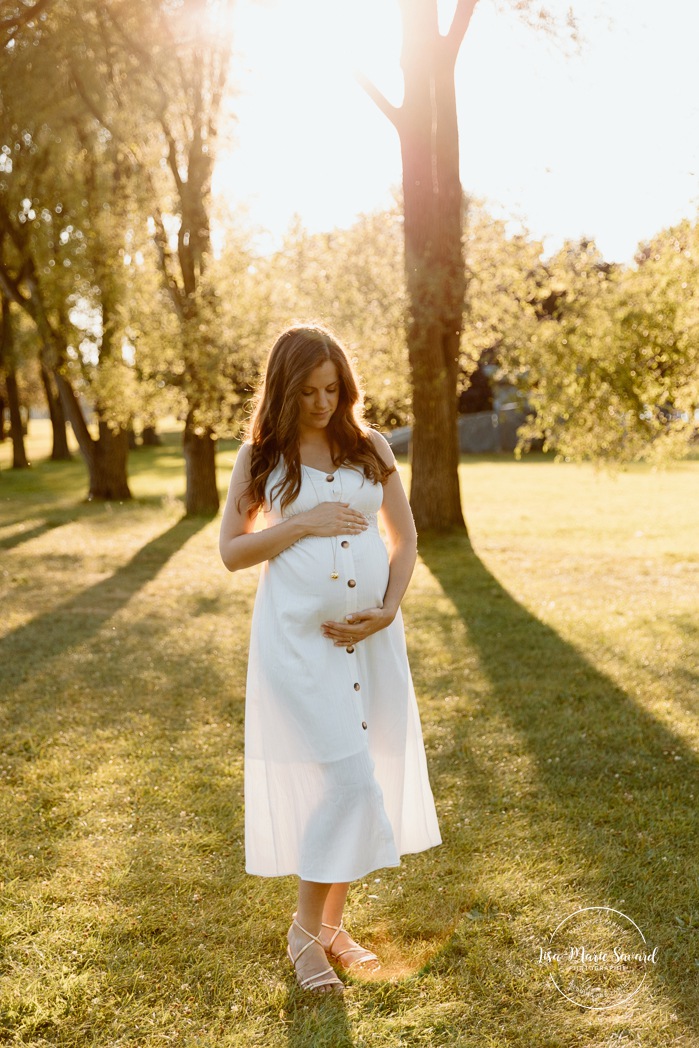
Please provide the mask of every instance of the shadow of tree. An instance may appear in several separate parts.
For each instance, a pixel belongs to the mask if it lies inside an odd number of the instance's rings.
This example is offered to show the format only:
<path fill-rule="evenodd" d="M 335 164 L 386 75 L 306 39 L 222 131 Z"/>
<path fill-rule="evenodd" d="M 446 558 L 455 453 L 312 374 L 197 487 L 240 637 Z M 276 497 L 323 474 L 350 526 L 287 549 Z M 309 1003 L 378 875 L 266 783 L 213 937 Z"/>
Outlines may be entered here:
<path fill-rule="evenodd" d="M 19 531 L 12 535 L 5 538 L 0 539 L 0 549 L 8 551 L 17 547 L 63 525 L 66 521 L 57 521 L 45 520 L 29 528 Z"/>
<path fill-rule="evenodd" d="M 537 795 L 531 806 L 532 818 L 540 822 L 538 837 L 575 862 L 574 886 L 595 906 L 624 900 L 624 907 L 662 947 L 662 964 L 651 974 L 658 989 L 666 988 L 690 1029 L 698 1027 L 696 975 L 686 967 L 692 927 L 683 930 L 676 917 L 696 910 L 698 901 L 696 859 L 699 836 L 699 767 L 691 749 L 566 641 L 514 599 L 487 570 L 465 538 L 449 537 L 420 540 L 421 557 L 459 614 L 489 685 L 487 701 L 514 729 L 535 766 Z M 435 781 L 452 779 L 468 748 L 471 726 L 465 718 L 453 720 L 450 744 L 430 764 Z M 488 770 L 477 774 L 476 783 L 488 784 Z"/>
<path fill-rule="evenodd" d="M 109 577 L 84 590 L 48 611 L 37 616 L 0 639 L 0 665 L 3 669 L 4 686 L 8 691 L 36 672 L 43 663 L 93 636 L 107 620 L 128 603 L 139 590 L 158 574 L 172 556 L 194 535 L 209 522 L 208 518 L 186 518 L 179 521 L 138 550 L 136 554 Z"/>

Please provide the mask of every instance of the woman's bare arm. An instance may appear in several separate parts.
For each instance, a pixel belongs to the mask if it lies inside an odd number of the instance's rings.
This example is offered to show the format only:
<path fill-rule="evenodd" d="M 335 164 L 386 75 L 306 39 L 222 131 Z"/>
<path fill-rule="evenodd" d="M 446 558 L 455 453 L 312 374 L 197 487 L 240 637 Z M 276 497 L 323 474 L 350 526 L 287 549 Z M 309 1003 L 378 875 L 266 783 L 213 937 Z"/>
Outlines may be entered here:
<path fill-rule="evenodd" d="M 411 579 L 417 556 L 417 534 L 411 509 L 397 469 L 396 467 L 384 486 L 383 500 L 380 515 L 387 534 L 390 570 L 388 587 L 384 596 L 383 606 L 395 616 Z M 395 459 L 391 447 L 382 435 L 374 430 L 370 432 L 376 450 L 386 464 L 395 466 Z"/>

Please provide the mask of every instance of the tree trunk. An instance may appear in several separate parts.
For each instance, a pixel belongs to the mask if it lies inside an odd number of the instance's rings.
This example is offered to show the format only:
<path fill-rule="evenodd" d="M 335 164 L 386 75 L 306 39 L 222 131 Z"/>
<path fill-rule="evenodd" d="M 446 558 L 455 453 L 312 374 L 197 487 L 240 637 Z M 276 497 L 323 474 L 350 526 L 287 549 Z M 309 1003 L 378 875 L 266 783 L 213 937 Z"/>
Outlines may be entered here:
<path fill-rule="evenodd" d="M 13 447 L 13 469 L 28 469 L 30 464 L 27 458 L 24 441 L 24 430 L 22 421 L 18 387 L 14 367 L 5 364 L 5 382 L 10 415 L 10 431 Z"/>
<path fill-rule="evenodd" d="M 105 421 L 99 421 L 99 437 L 96 441 L 90 433 L 78 399 L 68 379 L 57 370 L 54 375 L 65 412 L 70 421 L 88 470 L 89 485 L 88 500 L 97 499 L 123 501 L 131 498 L 127 477 L 128 441 L 126 430 L 111 429 Z"/>
<path fill-rule="evenodd" d="M 162 440 L 158 434 L 155 425 L 147 425 L 143 424 L 141 440 L 142 440 L 142 446 L 162 446 Z"/>
<path fill-rule="evenodd" d="M 5 398 L 0 395 L 0 443 L 4 442 L 7 435 L 5 419 L 5 411 L 6 405 Z"/>
<path fill-rule="evenodd" d="M 409 304 L 408 349 L 413 381 L 414 428 L 411 455 L 412 476 L 410 500 L 418 531 L 446 531 L 465 528 L 461 505 L 458 476 L 457 395 L 458 362 L 465 292 L 465 266 L 462 244 L 462 193 L 458 171 L 458 133 L 454 89 L 454 65 L 438 27 L 436 0 L 403 2 L 404 42 L 402 56 L 405 90 L 400 132 L 403 169 L 405 260 Z"/>
<path fill-rule="evenodd" d="M 477 0 L 458 0 L 449 32 L 444 36 L 439 32 L 437 0 L 400 0 L 403 24 L 402 66 L 404 81 L 404 99 L 400 108 L 393 107 L 368 80 L 363 84 L 399 133 L 403 168 L 405 267 L 408 296 L 407 340 L 412 379 L 414 424 L 411 452 L 412 475 L 410 500 L 418 531 L 465 530 L 458 480 L 457 389 L 458 367 L 466 285 L 463 245 L 463 195 L 459 174 L 459 147 L 454 77 L 455 61 Z"/>
<path fill-rule="evenodd" d="M 216 442 L 210 429 L 199 429 L 192 424 L 192 412 L 190 411 L 186 420 L 183 438 L 183 446 L 186 469 L 186 516 L 214 516 L 219 508 L 219 497 L 216 480 L 216 465 L 215 460 Z"/>
<path fill-rule="evenodd" d="M 12 324 L 11 305 L 3 296 L 1 312 L 0 351 L 0 363 L 5 373 L 5 385 L 10 417 L 10 431 L 13 447 L 13 469 L 25 469 L 29 467 L 24 441 L 24 430 L 14 360 L 14 344 Z"/>
<path fill-rule="evenodd" d="M 99 420 L 99 438 L 94 443 L 94 456 L 90 471 L 90 486 L 89 499 L 99 499 L 107 501 L 122 501 L 131 499 L 127 476 L 128 446 L 128 430 L 111 427 L 107 422 Z"/>
<path fill-rule="evenodd" d="M 61 400 L 54 388 L 49 370 L 42 361 L 40 365 L 41 378 L 45 393 L 52 429 L 52 442 L 51 461 L 68 461 L 72 459 L 68 445 L 66 425 L 66 420 Z"/>

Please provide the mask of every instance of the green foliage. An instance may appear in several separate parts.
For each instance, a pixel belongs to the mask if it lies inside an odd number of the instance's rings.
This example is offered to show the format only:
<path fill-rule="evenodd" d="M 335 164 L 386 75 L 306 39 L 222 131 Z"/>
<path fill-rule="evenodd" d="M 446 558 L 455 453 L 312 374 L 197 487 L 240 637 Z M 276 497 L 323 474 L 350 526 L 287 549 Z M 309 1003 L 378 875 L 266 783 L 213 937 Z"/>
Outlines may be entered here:
<path fill-rule="evenodd" d="M 499 366 L 501 377 L 508 378 L 514 359 L 526 359 L 537 327 L 537 318 L 534 306 L 542 270 L 541 256 L 542 245 L 528 236 L 525 231 L 510 232 L 506 221 L 492 216 L 480 200 L 470 199 L 466 210 L 465 251 L 468 280 L 467 301 L 463 328 L 461 365 L 464 384 L 480 359 Z"/>
<path fill-rule="evenodd" d="M 88 46 L 94 26 L 84 12 L 56 2 L 30 35 L 23 35 L 5 52 L 0 68 L 2 87 L 4 168 L 0 188 L 8 270 L 16 275 L 17 292 L 27 301 L 34 286 L 44 306 L 49 323 L 67 350 L 60 360 L 41 337 L 34 340 L 50 364 L 70 379 L 76 391 L 95 406 L 101 419 L 124 428 L 138 403 L 138 387 L 122 355 L 123 312 L 126 290 L 122 260 L 125 231 L 134 217 L 135 197 L 132 166 L 125 163 L 111 135 L 94 115 L 97 105 L 87 106 L 84 95 L 100 68 L 96 53 Z"/>
<path fill-rule="evenodd" d="M 9 220 L 23 232 L 22 252 L 8 245 L 13 271 L 21 272 L 23 254 L 31 258 L 54 324 L 68 344 L 66 359 L 58 363 L 78 391 L 110 422 L 123 427 L 136 412 L 149 419 L 167 409 L 193 410 L 196 424 L 224 430 L 236 392 L 225 379 L 230 371 L 219 312 L 219 291 L 208 270 L 211 259 L 209 234 L 210 180 L 230 53 L 229 5 L 188 0 L 183 4 L 97 3 L 88 0 L 72 5 L 58 1 L 5 52 L 1 66 L 3 133 L 0 190 Z"/>
<path fill-rule="evenodd" d="M 699 407 L 699 330 L 695 288 L 699 274 L 698 227 L 686 222 L 665 232 L 639 253 L 636 266 L 626 268 L 606 265 L 593 242 L 568 243 L 546 266 L 547 281 L 539 288 L 537 303 L 540 319 L 526 352 L 515 354 L 530 401 L 538 414 L 523 433 L 523 443 L 533 436 L 545 436 L 546 444 L 564 457 L 605 459 L 610 461 L 663 460 L 684 453 L 696 426 L 695 410 Z"/>
<path fill-rule="evenodd" d="M 157 338 L 143 336 L 151 323 L 147 317 L 135 316 L 130 327 L 139 333 L 139 366 L 141 373 L 157 384 L 164 380 L 174 385 L 195 430 L 224 433 L 237 392 L 228 380 L 231 373 L 220 310 L 220 293 L 213 273 L 210 228 L 211 182 L 231 60 L 232 28 L 230 0 L 185 0 L 180 4 L 108 3 L 121 77 L 107 80 L 110 102 L 117 110 L 117 137 L 134 155 L 152 249 L 143 244 L 143 227 L 134 233 L 140 247 L 138 267 L 154 265 L 166 295 L 153 300 L 172 316 L 163 318 L 169 341 L 163 354 L 158 352 Z M 177 337 L 173 339 L 173 318 L 177 326 Z"/>
<path fill-rule="evenodd" d="M 218 435 L 243 436 L 251 396 L 262 373 L 267 354 L 277 333 L 273 320 L 274 287 L 269 273 L 267 259 L 258 257 L 249 244 L 249 239 L 238 216 L 220 207 L 217 214 L 226 236 L 218 256 L 211 263 L 209 278 L 216 294 L 220 344 L 219 366 L 222 380 L 218 386 L 226 393 L 221 409 L 213 423 Z"/>

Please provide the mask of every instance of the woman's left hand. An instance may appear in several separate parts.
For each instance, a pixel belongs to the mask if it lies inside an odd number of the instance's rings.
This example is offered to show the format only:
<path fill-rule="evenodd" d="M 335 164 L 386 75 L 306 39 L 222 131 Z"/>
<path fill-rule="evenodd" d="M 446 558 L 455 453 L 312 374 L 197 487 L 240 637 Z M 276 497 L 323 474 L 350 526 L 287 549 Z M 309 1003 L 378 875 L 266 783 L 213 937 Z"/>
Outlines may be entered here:
<path fill-rule="evenodd" d="M 336 646 L 346 646 L 354 644 L 364 639 L 386 627 L 394 620 L 395 615 L 384 608 L 370 608 L 347 615 L 346 621 L 340 622 L 327 621 L 322 624 L 323 635 L 333 641 Z"/>

